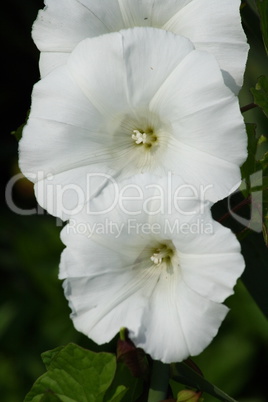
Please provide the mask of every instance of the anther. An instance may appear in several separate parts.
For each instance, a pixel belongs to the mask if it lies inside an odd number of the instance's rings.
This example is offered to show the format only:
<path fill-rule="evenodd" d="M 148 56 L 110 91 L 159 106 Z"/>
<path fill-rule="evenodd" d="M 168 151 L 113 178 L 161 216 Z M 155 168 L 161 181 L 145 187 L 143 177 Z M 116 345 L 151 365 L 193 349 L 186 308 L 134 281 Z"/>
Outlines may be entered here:
<path fill-rule="evenodd" d="M 144 144 L 146 143 L 146 139 L 147 137 L 146 133 L 142 133 L 138 130 L 133 130 L 132 139 L 135 140 L 136 145 L 137 144 L 142 144 L 140 143 Z"/>

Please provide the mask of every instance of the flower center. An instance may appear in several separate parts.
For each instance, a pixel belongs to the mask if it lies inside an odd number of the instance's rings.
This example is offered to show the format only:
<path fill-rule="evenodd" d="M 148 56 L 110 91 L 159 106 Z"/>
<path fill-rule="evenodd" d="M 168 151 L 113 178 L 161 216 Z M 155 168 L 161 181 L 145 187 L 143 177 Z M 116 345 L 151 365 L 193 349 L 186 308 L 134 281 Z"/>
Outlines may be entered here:
<path fill-rule="evenodd" d="M 141 130 L 136 130 L 138 129 L 133 130 L 132 138 L 138 146 L 139 145 L 144 145 L 147 147 L 151 147 L 157 140 L 157 138 L 155 134 L 154 133 L 153 129 L 149 128 L 145 131 Z"/>
<path fill-rule="evenodd" d="M 162 263 L 163 262 L 169 262 L 174 253 L 174 252 L 172 249 L 165 245 L 162 245 L 162 246 L 154 250 L 154 252 L 150 258 L 151 262 L 152 260 L 154 264 L 158 265 Z"/>

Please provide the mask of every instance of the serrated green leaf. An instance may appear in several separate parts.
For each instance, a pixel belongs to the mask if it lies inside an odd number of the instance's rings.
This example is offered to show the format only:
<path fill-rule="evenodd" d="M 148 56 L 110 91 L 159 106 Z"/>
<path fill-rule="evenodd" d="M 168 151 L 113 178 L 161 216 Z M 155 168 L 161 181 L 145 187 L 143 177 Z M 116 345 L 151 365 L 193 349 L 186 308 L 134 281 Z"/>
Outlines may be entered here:
<path fill-rule="evenodd" d="M 257 5 L 260 17 L 260 20 L 262 33 L 264 45 L 266 49 L 267 54 L 268 52 L 268 0 L 257 0 Z"/>
<path fill-rule="evenodd" d="M 177 363 L 175 364 L 171 364 L 171 378 L 185 385 L 199 390 L 207 393 L 213 396 L 222 401 L 227 402 L 237 402 L 233 398 L 228 395 L 207 380 L 191 368 L 185 363 Z"/>
<path fill-rule="evenodd" d="M 37 380 L 30 391 L 25 398 L 25 402 L 55 401 L 59 400 L 63 402 L 102 402 L 105 393 L 113 381 L 116 369 L 116 359 L 114 355 L 107 353 L 95 353 L 73 344 L 69 344 L 59 350 L 59 348 L 45 355 L 45 360 L 49 370 Z"/>
<path fill-rule="evenodd" d="M 252 94 L 254 98 L 254 103 L 258 105 L 263 111 L 266 116 L 268 117 L 268 81 L 267 77 L 263 76 L 259 77 L 259 78 L 255 87 L 250 89 Z"/>

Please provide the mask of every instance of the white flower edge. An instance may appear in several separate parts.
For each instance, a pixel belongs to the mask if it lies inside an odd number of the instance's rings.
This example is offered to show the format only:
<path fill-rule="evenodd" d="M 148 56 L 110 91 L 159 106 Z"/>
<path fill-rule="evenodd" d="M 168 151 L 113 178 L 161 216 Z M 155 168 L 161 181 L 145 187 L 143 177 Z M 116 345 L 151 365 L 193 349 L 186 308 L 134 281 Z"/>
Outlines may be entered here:
<path fill-rule="evenodd" d="M 226 84 L 237 94 L 242 85 L 247 55 L 249 47 L 241 25 L 240 8 L 240 0 L 189 0 L 176 2 L 171 0 L 162 1 L 144 0 L 138 3 L 132 0 L 104 0 L 100 1 L 88 0 L 79 1 L 71 0 L 45 0 L 45 10 L 40 10 L 36 21 L 33 26 L 33 39 L 41 52 L 40 65 L 41 75 L 44 76 L 58 66 L 66 62 L 69 54 L 78 43 L 87 37 L 92 37 L 126 28 L 132 28 L 136 26 L 144 26 L 164 29 L 187 37 L 194 43 L 196 48 L 211 52 L 217 59 L 222 70 Z"/>
<path fill-rule="evenodd" d="M 82 332 L 99 344 L 109 342 L 117 333 L 122 326 L 128 328 L 130 337 L 137 347 L 141 347 L 154 358 L 166 363 L 182 361 L 189 356 L 198 354 L 211 342 L 228 310 L 222 303 L 225 298 L 232 294 L 234 285 L 244 269 L 244 262 L 238 241 L 230 230 L 212 220 L 208 205 L 203 205 L 198 201 L 187 202 L 182 198 L 179 204 L 185 213 L 180 213 L 166 203 L 160 214 L 142 213 L 135 215 L 136 228 L 146 225 L 146 232 L 130 232 L 128 224 L 130 215 L 124 213 L 118 204 L 113 210 L 99 215 L 90 214 L 85 210 L 62 230 L 61 238 L 66 247 L 62 254 L 60 266 L 60 279 L 64 279 L 64 288 L 72 313 L 71 317 L 77 330 Z M 168 191 L 167 184 L 149 175 L 138 175 L 131 180 L 132 185 L 140 186 L 144 191 L 144 199 L 135 204 L 135 210 L 147 199 L 151 199 L 149 211 L 155 211 L 159 189 L 151 187 L 146 188 L 147 184 L 156 183 L 163 188 L 165 195 Z M 91 207 L 96 211 L 106 207 L 113 188 L 109 185 L 92 203 Z M 121 225 L 122 231 L 118 237 L 108 229 L 103 232 L 91 230 L 96 224 L 105 226 L 107 220 Z M 202 233 L 192 233 L 191 227 L 201 221 L 213 230 Z M 180 229 L 188 225 L 188 232 L 173 232 L 168 229 L 167 221 L 172 226 L 177 219 L 180 223 Z M 124 207 L 133 212 L 133 199 L 124 199 Z M 180 179 L 173 183 L 175 189 L 184 184 Z M 133 186 L 127 196 L 135 196 L 136 192 Z M 159 233 L 154 232 L 155 224 L 160 225 Z M 198 211 L 202 207 L 202 215 L 189 212 Z M 187 189 L 180 194 L 184 196 L 189 195 Z"/>

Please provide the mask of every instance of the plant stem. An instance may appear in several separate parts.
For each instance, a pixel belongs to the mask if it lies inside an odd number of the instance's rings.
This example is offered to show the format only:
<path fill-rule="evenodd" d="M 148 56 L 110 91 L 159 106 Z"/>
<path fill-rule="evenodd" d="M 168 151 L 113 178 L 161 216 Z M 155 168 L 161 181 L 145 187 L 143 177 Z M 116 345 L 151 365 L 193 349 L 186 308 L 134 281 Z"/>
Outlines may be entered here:
<path fill-rule="evenodd" d="M 247 112 L 247 111 L 252 109 L 256 107 L 257 107 L 257 105 L 253 103 L 251 103 L 249 104 L 244 106 L 240 108 L 241 113 L 243 113 Z"/>
<path fill-rule="evenodd" d="M 159 402 L 167 398 L 167 394 L 169 379 L 169 365 L 163 363 L 159 361 L 154 361 L 152 371 L 150 388 L 148 398 L 148 402 Z"/>

